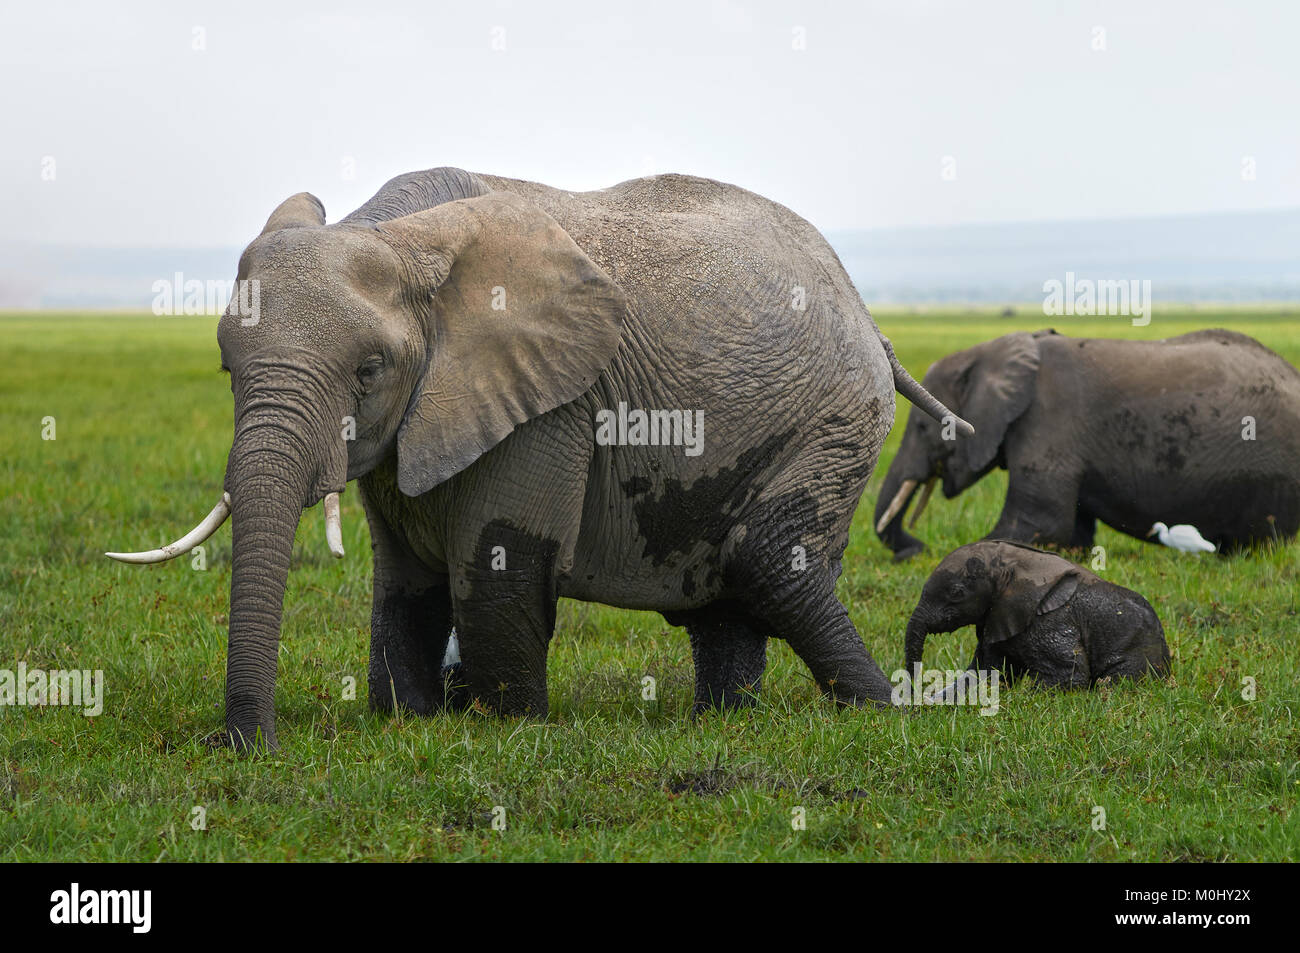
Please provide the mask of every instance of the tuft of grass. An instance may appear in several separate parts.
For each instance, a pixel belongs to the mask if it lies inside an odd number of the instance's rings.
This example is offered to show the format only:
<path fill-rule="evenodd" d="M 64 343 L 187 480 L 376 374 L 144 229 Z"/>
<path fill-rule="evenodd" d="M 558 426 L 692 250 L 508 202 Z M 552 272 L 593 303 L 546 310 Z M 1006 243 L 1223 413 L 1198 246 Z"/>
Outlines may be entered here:
<path fill-rule="evenodd" d="M 1189 557 L 1100 529 L 1109 579 L 1143 592 L 1161 615 L 1174 658 L 1173 679 L 1075 693 L 1005 690 L 996 716 L 955 708 L 903 712 L 833 711 L 784 642 L 773 643 L 760 705 L 743 713 L 691 719 L 692 669 L 686 636 L 654 614 L 563 602 L 550 657 L 551 717 L 538 723 L 466 714 L 429 718 L 372 716 L 365 704 L 371 569 L 366 525 L 355 492 L 343 496 L 346 560 L 328 560 L 318 512 L 301 521 L 286 601 L 277 696 L 282 751 L 250 760 L 200 744 L 221 723 L 230 554 L 228 529 L 209 543 L 205 572 L 183 558 L 154 568 L 111 564 L 101 552 L 164 543 L 190 527 L 217 497 L 230 438 L 231 396 L 218 368 L 214 319 L 37 314 L 0 316 L 0 667 L 103 669 L 108 690 L 102 715 L 90 718 L 71 708 L 0 707 L 0 860 L 218 860 L 1283 860 L 1297 856 L 1300 756 L 1296 546 L 1271 547 L 1233 560 Z M 921 559 L 895 566 L 869 527 L 876 491 L 902 430 L 894 428 L 855 522 L 838 589 L 869 649 L 888 673 L 902 664 L 902 630 L 924 580 L 942 554 L 987 532 L 1002 506 L 1006 475 L 997 473 L 954 501 L 935 500 L 917 531 L 932 547 Z M 1004 318 L 987 311 L 879 312 L 875 315 L 916 377 L 942 355 L 1000 334 L 1054 323 L 1032 312 Z M 1288 309 L 1159 311 L 1146 329 L 1116 318 L 1056 319 L 1058 330 L 1078 336 L 1163 337 L 1202 327 L 1231 326 L 1300 363 L 1300 321 Z M 971 631 L 930 640 L 930 664 L 958 668 L 971 656 Z M 643 676 L 655 676 L 658 700 L 642 701 Z M 40 439 L 44 417 L 55 417 L 57 440 Z"/>

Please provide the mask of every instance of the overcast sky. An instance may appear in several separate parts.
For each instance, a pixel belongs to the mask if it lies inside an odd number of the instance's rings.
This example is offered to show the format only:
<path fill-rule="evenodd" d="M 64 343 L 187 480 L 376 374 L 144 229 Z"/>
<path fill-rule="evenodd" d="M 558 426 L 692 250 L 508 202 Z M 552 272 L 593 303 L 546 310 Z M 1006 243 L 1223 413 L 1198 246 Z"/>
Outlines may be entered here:
<path fill-rule="evenodd" d="M 0 240 L 110 245 L 213 246 L 248 242 L 280 199 L 303 189 L 318 195 L 335 221 L 397 173 L 444 164 L 587 190 L 658 171 L 690 172 L 740 184 L 787 204 L 823 229 L 1132 216 L 1300 206 L 1300 4 L 1284 2 L 843 2 L 536 2 L 222 2 L 8 4 L 0 38 Z"/>

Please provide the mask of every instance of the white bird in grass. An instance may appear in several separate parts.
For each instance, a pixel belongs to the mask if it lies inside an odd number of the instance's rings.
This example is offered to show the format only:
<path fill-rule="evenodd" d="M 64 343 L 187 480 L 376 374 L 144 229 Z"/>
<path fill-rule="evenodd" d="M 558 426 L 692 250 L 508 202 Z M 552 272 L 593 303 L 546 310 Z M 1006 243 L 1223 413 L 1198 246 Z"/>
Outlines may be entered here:
<path fill-rule="evenodd" d="M 1180 551 L 1197 553 L 1202 552 L 1216 552 L 1216 545 L 1204 539 L 1195 527 L 1187 524 L 1180 524 L 1170 527 L 1162 522 L 1156 522 L 1146 536 L 1158 535 L 1159 542 L 1166 546 Z"/>
<path fill-rule="evenodd" d="M 447 668 L 460 663 L 461 659 L 457 634 L 454 626 L 449 637 L 442 664 L 442 668 Z"/>

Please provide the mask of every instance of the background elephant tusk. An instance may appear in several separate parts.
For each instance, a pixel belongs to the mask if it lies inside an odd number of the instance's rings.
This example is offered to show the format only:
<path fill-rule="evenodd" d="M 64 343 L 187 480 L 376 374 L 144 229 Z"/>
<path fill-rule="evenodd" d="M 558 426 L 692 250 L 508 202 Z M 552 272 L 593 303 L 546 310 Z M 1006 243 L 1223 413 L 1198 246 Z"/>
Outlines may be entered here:
<path fill-rule="evenodd" d="M 324 508 L 326 524 L 326 537 L 328 546 L 333 556 L 340 558 L 344 556 L 344 551 L 342 541 L 339 494 L 331 491 L 324 499 Z"/>
<path fill-rule="evenodd" d="M 881 534 L 904 506 L 908 498 L 918 485 L 918 480 L 910 479 L 903 482 L 886 511 L 876 525 L 876 533 Z"/>
<path fill-rule="evenodd" d="M 194 529 L 177 541 L 160 549 L 144 552 L 126 553 L 106 552 L 105 556 L 123 562 L 137 564 L 147 564 L 164 562 L 187 552 L 211 537 L 230 515 L 231 509 L 231 499 L 229 493 L 223 492 L 221 499 L 206 517 Z"/>
<path fill-rule="evenodd" d="M 909 529 L 914 527 L 920 518 L 927 504 L 938 478 L 933 476 L 925 484 L 922 491 L 921 496 L 913 513 L 907 525 Z"/>

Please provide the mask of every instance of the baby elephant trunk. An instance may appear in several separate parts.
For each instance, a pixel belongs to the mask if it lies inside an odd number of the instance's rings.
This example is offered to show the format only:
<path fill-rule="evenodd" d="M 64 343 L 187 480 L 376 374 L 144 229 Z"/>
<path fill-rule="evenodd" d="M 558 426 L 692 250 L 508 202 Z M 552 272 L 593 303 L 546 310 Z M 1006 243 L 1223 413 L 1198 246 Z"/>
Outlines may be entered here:
<path fill-rule="evenodd" d="M 905 665 L 910 678 L 915 679 L 919 673 L 926 639 L 928 632 L 927 627 L 922 619 L 914 613 L 907 626 L 905 641 Z"/>

